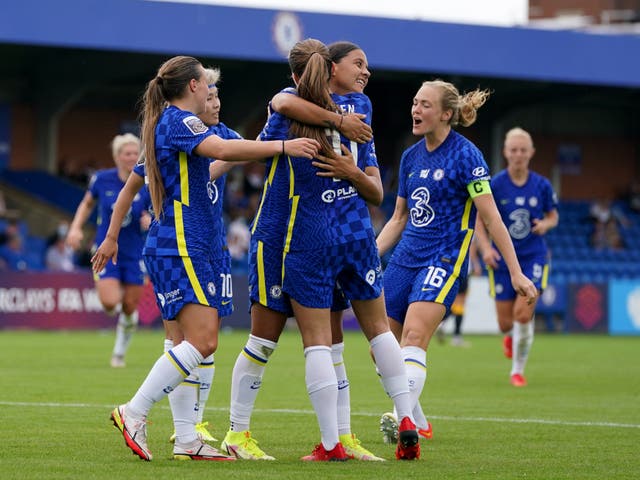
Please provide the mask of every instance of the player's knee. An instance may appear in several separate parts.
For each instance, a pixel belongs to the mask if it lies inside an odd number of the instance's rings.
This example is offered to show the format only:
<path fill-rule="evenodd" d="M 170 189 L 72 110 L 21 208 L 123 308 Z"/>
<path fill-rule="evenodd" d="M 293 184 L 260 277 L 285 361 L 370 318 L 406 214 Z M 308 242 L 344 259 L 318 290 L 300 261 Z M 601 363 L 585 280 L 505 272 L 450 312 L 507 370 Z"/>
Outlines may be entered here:
<path fill-rule="evenodd" d="M 215 353 L 216 349 L 217 351 L 218 341 L 217 336 L 214 338 L 207 336 L 191 342 L 193 345 L 200 353 L 203 357 L 207 357 Z"/>

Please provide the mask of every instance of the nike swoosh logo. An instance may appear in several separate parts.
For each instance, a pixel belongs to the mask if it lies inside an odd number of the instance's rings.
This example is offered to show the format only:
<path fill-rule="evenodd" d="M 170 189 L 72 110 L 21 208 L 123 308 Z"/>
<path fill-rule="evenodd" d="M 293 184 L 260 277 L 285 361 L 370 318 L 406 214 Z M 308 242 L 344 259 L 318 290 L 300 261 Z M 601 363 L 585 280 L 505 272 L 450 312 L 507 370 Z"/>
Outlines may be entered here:
<path fill-rule="evenodd" d="M 342 390 L 348 387 L 349 385 L 350 384 L 345 384 L 343 385 L 338 385 L 338 390 Z"/>
<path fill-rule="evenodd" d="M 226 300 L 228 301 L 222 301 L 221 304 L 223 305 L 227 305 L 232 302 L 231 301 L 231 300 Z"/>
<path fill-rule="evenodd" d="M 422 290 L 424 292 L 436 290 L 433 288 L 427 288 L 423 287 Z"/>
<path fill-rule="evenodd" d="M 252 385 L 248 388 L 253 389 L 255 389 L 256 390 L 260 388 L 260 385 L 256 386 Z"/>

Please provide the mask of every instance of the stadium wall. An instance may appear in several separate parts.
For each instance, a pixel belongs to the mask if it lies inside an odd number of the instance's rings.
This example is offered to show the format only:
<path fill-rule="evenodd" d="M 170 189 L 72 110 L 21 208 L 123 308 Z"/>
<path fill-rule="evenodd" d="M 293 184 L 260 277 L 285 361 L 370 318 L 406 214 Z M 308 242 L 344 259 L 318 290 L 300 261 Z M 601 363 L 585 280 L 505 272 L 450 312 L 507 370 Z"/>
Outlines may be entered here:
<path fill-rule="evenodd" d="M 90 273 L 90 271 L 67 273 L 40 272 L 36 273 L 15 272 L 5 273 L 0 277 L 0 329 L 41 329 L 48 330 L 71 329 L 110 329 L 114 327 L 114 319 L 103 313 Z M 640 335 L 640 279 L 634 280 L 615 280 L 600 284 L 571 283 L 564 285 L 551 285 L 539 303 L 538 313 L 542 315 L 558 315 L 561 319 L 561 330 L 565 333 L 609 333 L 615 335 Z M 498 334 L 498 329 L 494 304 L 488 293 L 488 282 L 486 277 L 471 277 L 465 308 L 465 332 L 471 334 Z M 223 327 L 248 329 L 250 325 L 248 289 L 246 276 L 236 275 L 233 279 L 235 312 L 223 320 Z M 162 328 L 162 322 L 151 285 L 147 284 L 139 305 L 140 323 L 143 328 Z M 344 319 L 345 329 L 359 329 L 358 324 L 351 311 L 347 311 Z"/>

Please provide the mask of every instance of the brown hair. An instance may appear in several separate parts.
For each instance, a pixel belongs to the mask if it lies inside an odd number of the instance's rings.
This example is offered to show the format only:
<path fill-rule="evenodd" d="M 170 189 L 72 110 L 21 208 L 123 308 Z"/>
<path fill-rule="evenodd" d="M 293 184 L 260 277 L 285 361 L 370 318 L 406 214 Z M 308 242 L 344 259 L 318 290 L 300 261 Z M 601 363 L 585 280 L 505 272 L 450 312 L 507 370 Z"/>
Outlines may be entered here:
<path fill-rule="evenodd" d="M 330 57 L 333 63 L 338 63 L 351 52 L 355 50 L 363 50 L 357 44 L 347 41 L 338 41 L 328 45 L 328 48 L 330 53 Z"/>
<path fill-rule="evenodd" d="M 488 89 L 483 90 L 477 89 L 461 95 L 456 87 L 452 84 L 439 79 L 423 82 L 422 86 L 430 86 L 438 89 L 442 92 L 441 107 L 443 111 L 450 110 L 453 112 L 448 124 L 454 127 L 458 125 L 465 127 L 472 125 L 477 120 L 477 111 L 487 100 L 491 93 Z"/>
<path fill-rule="evenodd" d="M 318 40 L 309 38 L 296 43 L 289 53 L 289 63 L 291 71 L 299 78 L 297 86 L 298 96 L 331 111 L 339 110 L 330 96 L 329 83 L 332 64 L 328 48 Z M 321 145 L 323 151 L 328 152 L 333 151 L 328 141 L 323 127 L 311 126 L 291 119 L 290 135 L 300 138 L 304 137 L 316 139 Z"/>
<path fill-rule="evenodd" d="M 149 182 L 149 187 L 155 218 L 160 218 L 163 212 L 163 203 L 165 192 L 155 154 L 155 129 L 160 116 L 167 103 L 184 95 L 186 87 L 191 79 L 199 79 L 202 74 L 202 64 L 193 57 L 183 56 L 176 56 L 168 60 L 161 65 L 155 78 L 148 82 L 142 101 L 141 116 L 142 120 L 141 137 L 145 162 L 145 169 Z"/>

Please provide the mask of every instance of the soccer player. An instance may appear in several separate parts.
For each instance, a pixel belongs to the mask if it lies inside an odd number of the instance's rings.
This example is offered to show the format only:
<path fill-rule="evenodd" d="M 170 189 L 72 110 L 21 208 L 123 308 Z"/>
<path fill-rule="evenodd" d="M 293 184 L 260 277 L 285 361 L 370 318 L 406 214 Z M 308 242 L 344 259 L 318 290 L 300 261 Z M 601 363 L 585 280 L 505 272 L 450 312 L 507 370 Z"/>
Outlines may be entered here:
<path fill-rule="evenodd" d="M 415 95 L 412 107 L 413 135 L 424 137 L 404 152 L 401 158 L 397 198 L 393 214 L 378 236 L 377 241 L 381 256 L 397 244 L 386 270 L 384 280 L 387 310 L 392 331 L 400 339 L 409 381 L 413 409 L 418 403 L 427 375 L 426 352 L 432 335 L 451 307 L 462 280 L 467 274 L 468 253 L 477 211 L 504 257 L 514 291 L 532 303 L 537 295 L 536 287 L 521 271 L 508 233 L 501 219 L 489 187 L 489 172 L 485 161 L 478 148 L 452 128 L 459 125 L 468 126 L 475 122 L 478 110 L 490 95 L 487 91 L 477 90 L 461 95 L 452 83 L 437 80 L 424 82 Z"/>
<path fill-rule="evenodd" d="M 127 404 L 116 407 L 110 415 L 114 424 L 122 433 L 127 446 L 142 459 L 150 462 L 152 455 L 147 443 L 146 418 L 152 406 L 175 388 L 207 357 L 214 353 L 217 347 L 219 320 L 218 314 L 230 301 L 219 259 L 224 248 L 224 236 L 219 222 L 212 222 L 213 208 L 208 191 L 210 158 L 237 161 L 263 158 L 283 152 L 300 158 L 313 158 L 318 150 L 319 142 L 306 138 L 284 141 L 260 142 L 244 140 L 224 140 L 213 133 L 196 115 L 204 111 L 209 90 L 203 65 L 193 57 L 177 56 L 163 63 L 154 78 L 148 83 L 143 99 L 142 141 L 144 146 L 145 166 L 155 219 L 149 232 L 143 254 L 147 268 L 158 297 L 163 319 L 177 319 L 185 339 L 159 358 L 136 393 Z M 174 446 L 174 457 L 201 460 L 229 460 L 234 458 L 225 456 L 193 434 L 192 438 Z M 119 225 L 112 222 L 104 242 L 93 257 L 94 269 L 101 269 L 107 261 L 117 256 L 117 239 Z M 122 209 L 115 209 L 114 214 L 122 215 Z"/>
<path fill-rule="evenodd" d="M 214 355 L 212 354 L 201 362 L 196 372 L 192 372 L 169 396 L 175 423 L 177 417 L 187 419 L 187 427 L 192 424 L 189 414 L 195 414 L 195 430 L 202 439 L 211 442 L 217 441 L 207 429 L 209 424 L 203 420 L 205 408 L 211 389 L 215 371 Z M 220 79 L 220 70 L 208 68 L 204 70 L 209 91 L 205 111 L 198 116 L 218 137 L 225 139 L 243 139 L 240 135 L 220 121 L 221 102 L 219 97 L 217 84 Z M 237 162 L 213 161 L 210 165 L 210 180 L 207 184 L 208 195 L 213 206 L 212 221 L 219 222 L 219 228 L 226 242 L 226 234 L 222 211 L 226 174 Z M 233 309 L 232 298 L 231 260 L 228 248 L 224 248 L 219 253 L 221 262 L 220 275 L 224 280 L 222 285 L 226 299 L 218 312 L 219 319 L 231 314 Z M 168 351 L 183 340 L 182 331 L 176 321 L 163 320 L 166 334 L 164 349 Z M 176 438 L 176 431 L 169 440 L 173 442 Z M 186 430 L 189 435 L 191 430 Z"/>
<path fill-rule="evenodd" d="M 289 184 L 283 159 L 275 159 L 268 164 L 266 181 L 260 208 L 252 226 L 252 251 L 250 269 L 252 330 L 248 341 L 235 363 L 232 382 L 231 425 L 222 446 L 239 458 L 261 460 L 274 459 L 259 448 L 250 431 L 250 418 L 266 364 L 274 349 L 288 317 L 293 315 L 287 296 L 282 294 L 282 257 L 288 214 L 288 200 Z M 339 129 L 355 146 L 357 142 L 365 143 L 371 140 L 371 128 L 359 119 L 364 118 L 369 124 L 371 108 L 368 98 L 362 94 L 369 76 L 365 54 L 359 47 L 349 42 L 340 42 L 328 47 L 334 64 L 330 84 L 333 99 L 341 109 L 342 116 L 299 98 L 294 89 L 286 89 L 273 98 L 270 107 L 275 110 L 260 138 L 286 138 L 291 122 L 282 115 L 307 123 Z M 356 459 L 378 461 L 382 460 L 363 447 L 350 429 L 349 385 L 342 357 L 342 310 L 349 306 L 340 291 L 336 291 L 332 311 L 332 326 L 336 326 L 332 343 L 332 356 L 339 383 L 339 437 L 348 456 Z M 351 162 L 350 178 L 356 179 L 363 173 Z M 355 95 L 337 95 L 355 92 Z"/>
<path fill-rule="evenodd" d="M 267 362 L 276 347 L 287 318 L 293 316 L 293 311 L 286 295 L 282 294 L 282 256 L 289 212 L 289 181 L 284 158 L 267 159 L 265 186 L 258 211 L 252 225 L 249 277 L 251 303 L 251 335 L 234 366 L 231 390 L 230 428 L 225 437 L 222 448 L 239 458 L 254 460 L 272 460 L 272 456 L 266 454 L 257 444 L 250 431 L 250 419 Z M 368 116 L 354 107 L 345 107 L 342 114 L 328 110 L 298 97 L 294 89 L 288 88 L 274 96 L 269 106 L 274 111 L 261 135 L 262 139 L 287 138 L 290 122 L 285 116 L 310 124 L 338 129 L 353 142 L 368 142 L 372 139 L 370 126 L 360 120 Z M 343 400 L 339 409 L 342 414 L 340 437 L 348 456 L 362 460 L 381 460 L 363 447 L 355 436 L 351 434 L 349 413 L 348 382 L 345 374 L 340 385 Z M 365 57 L 360 63 L 358 79 L 349 78 L 348 90 L 363 90 L 369 75 Z M 340 324 L 340 339 L 342 310 L 349 306 L 340 291 L 336 291 L 331 322 Z M 344 371 L 340 341 L 333 341 L 332 354 L 336 371 Z M 329 86 L 339 88 L 344 79 L 337 66 Z M 339 64 L 342 56 L 336 59 Z"/>
<path fill-rule="evenodd" d="M 522 271 L 531 279 L 540 295 L 546 286 L 549 266 L 549 253 L 543 236 L 558 224 L 559 218 L 557 197 L 548 179 L 528 168 L 535 151 L 530 133 L 520 128 L 513 128 L 507 132 L 504 142 L 503 153 L 508 166 L 491 179 L 491 188 L 501 215 L 515 248 Z M 527 383 L 524 372 L 534 337 L 534 317 L 536 301 L 527 302 L 512 288 L 505 262 L 487 237 L 485 229 L 480 226 L 477 230 L 481 253 L 489 271 L 490 292 L 495 300 L 499 329 L 507 335 L 503 338 L 503 350 L 507 358 L 512 358 L 510 381 L 513 386 L 524 387 Z"/>
<path fill-rule="evenodd" d="M 142 259 L 142 249 L 151 218 L 147 210 L 150 203 L 148 193 L 144 191 L 135 198 L 122 222 L 119 240 L 123 247 L 119 265 L 109 264 L 94 274 L 96 289 L 104 311 L 111 316 L 118 315 L 115 343 L 111 358 L 111 366 L 115 368 L 125 367 L 125 356 L 133 334 L 138 324 L 138 314 L 137 310 L 145 279 L 145 271 Z M 88 189 L 77 209 L 66 238 L 67 245 L 76 250 L 80 247 L 84 236 L 82 228 L 96 205 L 98 205 L 98 225 L 93 248 L 100 244 L 105 237 L 112 213 L 112 209 L 118 194 L 124 186 L 138 159 L 140 152 L 140 140 L 134 135 L 129 133 L 114 137 L 111 145 L 115 168 L 98 171 L 91 178 Z"/>
<path fill-rule="evenodd" d="M 289 297 L 303 340 L 307 389 L 320 426 L 321 441 L 310 455 L 302 458 L 307 461 L 341 460 L 347 458 L 338 435 L 337 403 L 338 387 L 331 354 L 332 335 L 330 313 L 335 287 L 338 281 L 346 298 L 350 300 L 355 314 L 371 346 L 386 390 L 394 401 L 402 418 L 396 457 L 404 460 L 419 457 L 418 435 L 411 421 L 407 379 L 398 344 L 387 323 L 382 292 L 381 266 L 365 197 L 371 200 L 375 191 L 378 204 L 382 199 L 382 186 L 371 143 L 367 146 L 369 154 L 352 153 L 333 132 L 329 141 L 318 131 L 320 144 L 327 155 L 318 155 L 319 161 L 310 163 L 291 158 L 287 163 L 291 185 L 288 228 L 284 252 L 283 290 Z M 318 41 L 306 41 L 298 50 L 292 49 L 289 59 L 300 95 L 332 110 L 336 108 L 326 89 L 317 83 L 306 84 L 310 74 L 315 80 L 332 71 L 328 50 Z M 362 172 L 355 181 L 367 194 L 358 194 L 353 182 L 335 177 L 335 167 L 329 157 L 357 165 Z M 309 127 L 293 120 L 290 131 L 294 136 L 309 132 Z M 307 63 L 301 75 L 297 67 L 300 62 Z M 345 155 L 338 156 L 333 150 L 339 147 Z M 317 170 L 323 161 L 328 170 Z"/>

